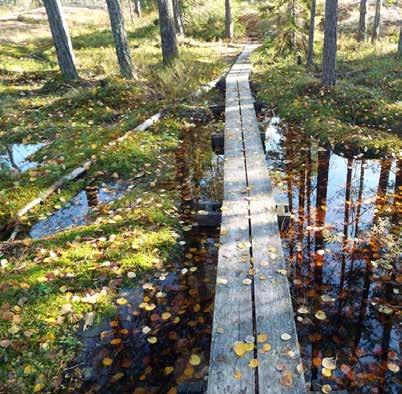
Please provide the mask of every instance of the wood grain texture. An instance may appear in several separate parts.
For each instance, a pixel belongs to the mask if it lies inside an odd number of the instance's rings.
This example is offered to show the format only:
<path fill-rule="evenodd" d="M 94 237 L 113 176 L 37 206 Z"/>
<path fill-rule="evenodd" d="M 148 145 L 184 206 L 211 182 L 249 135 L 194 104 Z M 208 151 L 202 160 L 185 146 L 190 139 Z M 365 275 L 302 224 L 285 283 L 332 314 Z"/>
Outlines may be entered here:
<path fill-rule="evenodd" d="M 304 375 L 299 373 L 301 363 L 287 276 L 283 273 L 286 268 L 280 239 L 275 202 L 257 122 L 249 80 L 251 69 L 248 59 L 253 47 L 247 46 L 227 75 L 226 86 L 225 131 L 224 201 L 222 211 L 222 229 L 219 253 L 210 367 L 209 372 L 208 393 L 305 393 Z M 266 333 L 272 349 L 268 352 L 257 352 L 258 368 L 252 370 L 248 365 L 249 360 L 255 356 L 251 351 L 241 358 L 237 357 L 232 349 L 235 341 L 244 341 L 247 336 L 255 336 Z M 251 287 L 244 285 L 243 280 L 249 276 L 249 268 L 255 269 Z M 280 336 L 286 332 L 292 338 L 284 342 Z M 280 363 L 284 364 L 285 370 L 280 372 L 276 366 Z M 263 346 L 254 339 L 257 350 Z M 247 248 L 238 249 L 242 243 L 247 243 Z M 234 375 L 237 370 L 241 375 L 237 380 Z M 286 373 L 288 382 L 281 380 Z"/>

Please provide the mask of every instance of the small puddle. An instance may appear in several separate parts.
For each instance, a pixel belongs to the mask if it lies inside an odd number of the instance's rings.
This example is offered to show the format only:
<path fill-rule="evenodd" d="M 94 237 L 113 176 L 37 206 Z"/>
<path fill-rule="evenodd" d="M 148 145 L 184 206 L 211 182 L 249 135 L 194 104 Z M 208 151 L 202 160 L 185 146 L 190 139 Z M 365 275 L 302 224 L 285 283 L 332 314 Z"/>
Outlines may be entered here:
<path fill-rule="evenodd" d="M 37 144 L 14 144 L 2 145 L 0 148 L 0 169 L 11 169 L 19 172 L 23 172 L 33 168 L 37 167 L 38 163 L 28 160 L 30 156 L 37 152 L 41 148 L 46 145 L 43 143 L 39 143 Z"/>
<path fill-rule="evenodd" d="M 401 277 L 399 261 L 400 247 L 398 242 L 401 176 L 401 161 L 379 160 L 365 160 L 361 158 L 345 158 L 317 145 L 314 141 L 305 138 L 299 133 L 285 127 L 274 117 L 266 126 L 267 140 L 266 144 L 267 160 L 275 186 L 276 202 L 287 202 L 293 215 L 288 227 L 281 232 L 285 256 L 289 263 L 289 277 L 294 308 L 297 312 L 296 323 L 305 371 L 306 381 L 310 382 L 314 391 L 320 391 L 323 384 L 329 384 L 333 391 L 342 390 L 359 393 L 399 393 L 402 388 L 400 377 L 394 372 L 399 364 L 400 350 L 399 318 Z M 335 358 L 336 370 L 323 369 L 323 358 Z"/>
<path fill-rule="evenodd" d="M 110 184 L 103 184 L 100 188 L 94 187 L 88 188 L 80 192 L 74 197 L 64 206 L 56 211 L 49 217 L 35 224 L 30 230 L 29 235 L 33 238 L 37 239 L 45 237 L 64 230 L 89 223 L 91 219 L 89 214 L 93 208 L 100 204 L 106 204 L 115 201 L 123 196 L 126 192 L 132 188 L 128 183 L 122 182 L 117 182 Z"/>

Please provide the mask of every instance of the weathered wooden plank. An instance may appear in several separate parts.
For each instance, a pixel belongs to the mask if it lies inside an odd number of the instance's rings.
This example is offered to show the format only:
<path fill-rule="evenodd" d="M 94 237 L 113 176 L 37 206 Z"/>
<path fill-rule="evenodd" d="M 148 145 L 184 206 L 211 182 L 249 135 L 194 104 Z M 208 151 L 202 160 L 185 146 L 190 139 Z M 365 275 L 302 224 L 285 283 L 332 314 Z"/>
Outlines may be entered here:
<path fill-rule="evenodd" d="M 251 288 L 241 282 L 247 277 L 250 266 L 250 250 L 248 246 L 249 238 L 248 211 L 248 201 L 225 201 L 222 210 L 221 243 L 219 250 L 213 326 L 208 385 L 208 393 L 255 393 L 255 370 L 248 367 L 248 363 L 253 356 L 253 352 L 249 352 L 243 358 L 238 358 L 232 349 L 236 341 L 244 341 L 253 334 L 253 317 Z"/>
<path fill-rule="evenodd" d="M 256 391 L 263 393 L 305 393 L 304 376 L 297 371 L 300 358 L 287 278 L 284 274 L 285 265 L 278 228 L 275 204 L 255 113 L 254 102 L 248 82 L 251 68 L 248 58 L 254 47 L 247 47 L 226 77 L 225 130 L 224 201 L 222 211 L 222 223 L 221 244 L 219 249 L 217 283 L 208 388 L 208 393 L 252 393 Z M 255 356 L 250 352 L 241 358 L 237 358 L 232 348 L 236 341 L 243 341 L 261 333 L 267 333 L 273 350 L 265 353 L 257 352 L 259 363 L 257 370 L 248 367 L 249 360 Z M 250 273 L 251 261 L 256 271 L 253 280 L 253 286 L 244 285 L 243 281 Z M 293 378 L 287 387 L 281 379 L 286 372 Z M 277 363 L 283 363 L 287 370 L 278 372 Z M 291 340 L 285 341 L 280 336 L 285 333 L 291 336 Z"/>
<path fill-rule="evenodd" d="M 259 393 L 302 393 L 306 391 L 303 374 L 299 374 L 301 364 L 290 294 L 282 248 L 277 221 L 276 206 L 270 182 L 257 123 L 250 90 L 247 83 L 239 83 L 240 102 L 246 161 L 246 167 L 249 191 L 251 234 L 253 265 L 256 271 L 254 279 L 254 292 L 257 335 L 264 333 L 268 335 L 268 340 L 272 347 L 271 351 L 264 353 L 258 353 L 259 364 L 258 373 Z M 292 338 L 285 342 L 281 337 L 285 332 Z M 286 368 L 279 372 L 277 368 L 277 364 L 283 364 Z M 285 373 L 288 385 L 284 384 L 284 377 Z"/>

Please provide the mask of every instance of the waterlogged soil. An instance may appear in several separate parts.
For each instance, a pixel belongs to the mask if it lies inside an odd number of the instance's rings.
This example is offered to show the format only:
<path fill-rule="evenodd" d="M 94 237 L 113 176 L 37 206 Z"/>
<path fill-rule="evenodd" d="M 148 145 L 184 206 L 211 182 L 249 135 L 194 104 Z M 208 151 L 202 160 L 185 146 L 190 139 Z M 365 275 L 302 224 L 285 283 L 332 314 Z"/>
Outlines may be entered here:
<path fill-rule="evenodd" d="M 68 368 L 63 386 L 73 392 L 116 392 L 139 393 L 192 392 L 205 392 L 211 337 L 219 232 L 217 228 L 200 228 L 195 220 L 199 207 L 216 206 L 222 202 L 223 190 L 222 180 L 223 172 L 223 156 L 217 156 L 211 150 L 210 133 L 218 125 L 198 126 L 184 130 L 179 146 L 174 153 L 175 167 L 170 177 L 160 184 L 161 190 L 177 190 L 178 204 L 185 236 L 182 245 L 181 257 L 175 258 L 161 269 L 140 279 L 136 287 L 121 292 L 117 303 L 118 313 L 96 326 L 93 321 L 85 322 L 78 338 L 82 344 L 82 350 L 75 363 Z M 87 201 L 82 205 L 78 199 L 78 206 L 88 206 Z"/>
<path fill-rule="evenodd" d="M 345 158 L 319 146 L 315 141 L 304 138 L 301 133 L 287 128 L 275 118 L 268 120 L 266 125 L 267 143 L 267 160 L 275 185 L 275 196 L 278 202 L 285 202 L 289 205 L 292 216 L 288 227 L 282 229 L 282 239 L 286 258 L 289 263 L 288 272 L 306 380 L 314 390 L 320 391 L 330 386 L 333 391 L 342 390 L 352 393 L 401 393 L 400 354 L 400 294 L 402 279 L 400 268 L 400 252 L 401 168 L 402 162 L 395 159 L 366 160 L 362 157 Z"/>
<path fill-rule="evenodd" d="M 183 260 L 174 262 L 152 276 L 144 278 L 143 285 L 133 291 L 122 292 L 123 305 L 119 306 L 118 314 L 95 330 L 84 331 L 81 338 L 84 346 L 84 350 L 78 361 L 82 368 L 71 371 L 69 378 L 69 386 L 77 392 L 96 392 L 153 393 L 204 392 L 206 387 L 211 336 L 216 270 L 218 231 L 205 233 L 194 230 L 187 234 Z"/>

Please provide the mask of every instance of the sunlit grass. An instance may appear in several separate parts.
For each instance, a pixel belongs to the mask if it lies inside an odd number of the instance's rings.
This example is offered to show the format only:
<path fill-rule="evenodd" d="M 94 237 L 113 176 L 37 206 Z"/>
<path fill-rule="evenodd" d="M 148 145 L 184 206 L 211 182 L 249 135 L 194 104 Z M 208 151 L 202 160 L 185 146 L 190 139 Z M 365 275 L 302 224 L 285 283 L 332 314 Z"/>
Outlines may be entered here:
<path fill-rule="evenodd" d="M 297 125 L 307 134 L 319 139 L 323 144 L 327 144 L 338 150 L 350 155 L 362 153 L 374 157 L 399 153 L 402 147 L 400 138 L 397 133 L 401 126 L 400 121 L 402 106 L 400 99 L 402 92 L 401 63 L 395 58 L 396 46 L 396 36 L 384 38 L 375 45 L 358 43 L 353 37 L 342 35 L 339 40 L 338 63 L 338 79 L 336 87 L 328 91 L 322 90 L 320 82 L 320 60 L 322 36 L 318 35 L 316 48 L 315 68 L 311 71 L 307 71 L 304 65 L 297 65 L 294 56 L 280 57 L 272 57 L 272 48 L 267 44 L 254 58 L 256 71 L 255 78 L 259 85 L 259 95 L 286 121 Z"/>

